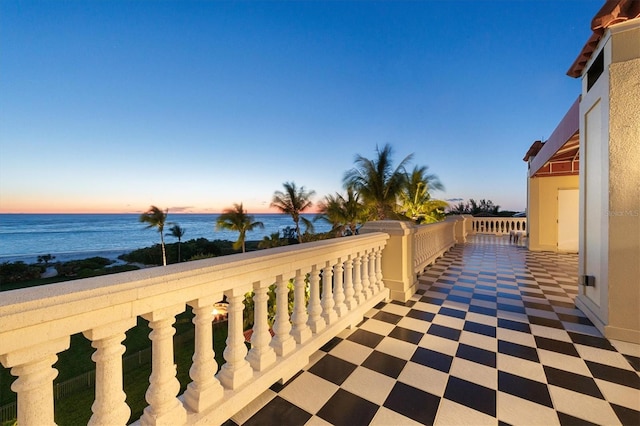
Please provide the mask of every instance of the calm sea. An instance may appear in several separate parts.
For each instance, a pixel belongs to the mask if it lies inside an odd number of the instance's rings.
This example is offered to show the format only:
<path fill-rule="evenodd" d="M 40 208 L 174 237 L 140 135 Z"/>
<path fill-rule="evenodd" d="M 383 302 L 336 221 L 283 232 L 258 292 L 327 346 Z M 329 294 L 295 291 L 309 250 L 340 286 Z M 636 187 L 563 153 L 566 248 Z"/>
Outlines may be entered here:
<path fill-rule="evenodd" d="M 160 242 L 159 234 L 156 229 L 146 229 L 144 224 L 139 222 L 139 214 L 0 214 L 0 263 L 20 260 L 29 263 L 36 263 L 38 255 L 49 254 L 56 256 L 56 261 L 64 261 L 99 256 L 115 259 L 122 254 L 140 248 L 151 246 Z M 167 222 L 177 223 L 186 230 L 183 241 L 200 238 L 236 241 L 238 236 L 237 232 L 215 230 L 216 214 L 169 214 Z M 254 215 L 255 220 L 263 222 L 266 228 L 262 229 L 247 233 L 247 240 L 260 240 L 265 236 L 294 225 L 290 216 L 278 214 Z M 325 221 L 318 221 L 314 223 L 315 232 L 326 232 L 331 228 Z M 166 236 L 165 243 L 178 242 L 174 237 Z M 304 215 L 313 222 L 314 215 Z M 170 226 L 166 225 L 165 232 Z"/>

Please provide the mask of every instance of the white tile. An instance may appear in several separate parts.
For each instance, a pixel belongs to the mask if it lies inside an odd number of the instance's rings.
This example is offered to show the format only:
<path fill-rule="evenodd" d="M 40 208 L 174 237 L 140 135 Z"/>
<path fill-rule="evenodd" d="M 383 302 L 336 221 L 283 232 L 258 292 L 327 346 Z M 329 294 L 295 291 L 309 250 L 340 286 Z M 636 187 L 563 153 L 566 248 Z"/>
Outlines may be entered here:
<path fill-rule="evenodd" d="M 358 329 L 355 327 L 351 327 L 353 328 L 346 328 L 339 333 L 338 333 L 337 337 L 342 338 L 340 339 L 345 339 L 355 331 Z"/>
<path fill-rule="evenodd" d="M 607 401 L 622 406 L 638 411 L 640 411 L 640 390 L 631 388 L 596 378 L 595 380 L 599 388 Z"/>
<path fill-rule="evenodd" d="M 498 370 L 506 372 L 535 381 L 543 383 L 547 383 L 546 376 L 542 365 L 538 363 L 504 354 L 498 352 L 497 357 L 497 366 Z"/>
<path fill-rule="evenodd" d="M 498 310 L 497 316 L 498 318 L 510 320 L 519 322 L 523 322 L 528 323 L 529 321 L 527 315 L 519 313 L 502 310 Z"/>
<path fill-rule="evenodd" d="M 363 345 L 347 340 L 343 340 L 330 351 L 331 355 L 335 356 L 342 359 L 350 362 L 354 364 L 359 365 L 373 352 L 373 349 Z"/>
<path fill-rule="evenodd" d="M 422 302 L 416 302 L 413 307 L 413 309 L 414 309 L 426 312 L 436 313 L 440 310 L 440 306 L 434 304 Z"/>
<path fill-rule="evenodd" d="M 268 389 L 253 400 L 247 405 L 231 417 L 232 420 L 238 424 L 242 424 L 245 422 L 261 409 L 268 403 L 277 395 L 274 391 Z"/>
<path fill-rule="evenodd" d="M 538 354 L 541 364 L 581 375 L 591 377 L 592 375 L 584 361 L 580 358 L 542 349 L 538 349 Z"/>
<path fill-rule="evenodd" d="M 535 348 L 536 344 L 534 336 L 528 333 L 521 332 L 507 329 L 503 328 L 497 328 L 497 334 L 496 332 L 497 339 L 505 341 Z"/>
<path fill-rule="evenodd" d="M 398 381 L 402 382 L 416 388 L 437 396 L 442 397 L 446 388 L 449 376 L 448 374 L 410 361 L 406 365 L 398 377 Z"/>
<path fill-rule="evenodd" d="M 495 418 L 486 414 L 449 400 L 443 399 L 440 403 L 434 425 L 451 426 L 461 425 L 462 426 L 472 425 L 483 426 L 490 426 L 498 424 L 498 420 Z"/>
<path fill-rule="evenodd" d="M 472 346 L 488 350 L 488 351 L 497 352 L 498 340 L 495 338 L 467 331 L 462 331 L 460 337 L 459 342 Z"/>
<path fill-rule="evenodd" d="M 465 320 L 463 319 L 453 317 L 445 315 L 439 314 L 433 319 L 432 324 L 436 324 L 441 325 L 458 330 L 462 330 L 464 326 Z"/>
<path fill-rule="evenodd" d="M 444 307 L 465 311 L 467 311 L 469 307 L 468 303 L 463 303 L 449 300 L 445 300 L 442 305 Z"/>
<path fill-rule="evenodd" d="M 610 343 L 620 352 L 624 354 L 629 355 L 636 357 L 640 357 L 640 345 L 628 342 L 614 340 L 610 340 Z"/>
<path fill-rule="evenodd" d="M 495 309 L 497 308 L 497 304 L 498 303 L 484 300 L 481 300 L 473 299 L 470 304 L 476 306 L 484 307 L 490 309 Z"/>
<path fill-rule="evenodd" d="M 392 410 L 388 409 L 384 407 L 380 407 L 369 425 L 376 426 L 420 426 L 421 424 Z"/>
<path fill-rule="evenodd" d="M 536 317 L 552 319 L 555 320 L 559 320 L 558 316 L 557 315 L 554 311 L 549 311 L 531 308 L 525 308 L 527 315 L 536 316 Z"/>
<path fill-rule="evenodd" d="M 539 404 L 502 392 L 497 392 L 497 416 L 499 420 L 512 425 L 539 425 L 543 426 L 559 424 L 559 420 L 555 410 Z"/>
<path fill-rule="evenodd" d="M 372 332 L 381 335 L 385 336 L 389 334 L 395 327 L 396 325 L 374 319 L 370 319 L 365 322 L 359 327 L 360 329 Z"/>
<path fill-rule="evenodd" d="M 440 337 L 434 335 L 426 334 L 419 343 L 418 346 L 426 348 L 442 353 L 453 356 L 456 354 L 458 346 L 458 342 Z"/>
<path fill-rule="evenodd" d="M 389 337 L 385 337 L 376 347 L 376 350 L 405 360 L 410 360 L 417 348 L 416 345 L 393 338 Z"/>
<path fill-rule="evenodd" d="M 454 358 L 450 371 L 450 375 L 481 385 L 488 388 L 496 390 L 497 386 L 498 375 L 496 369 L 461 358 Z"/>
<path fill-rule="evenodd" d="M 404 316 L 409 312 L 411 308 L 405 306 L 401 306 L 393 303 L 388 303 L 380 310 L 402 316 Z"/>
<path fill-rule="evenodd" d="M 618 352 L 593 347 L 579 344 L 575 344 L 576 349 L 583 359 L 627 370 L 633 370 L 624 356 Z"/>
<path fill-rule="evenodd" d="M 312 414 L 316 414 L 338 389 L 338 386 L 311 373 L 305 371 L 294 380 L 286 386 L 283 390 L 279 392 L 279 396 L 299 407 Z"/>
<path fill-rule="evenodd" d="M 585 334 L 597 337 L 602 337 L 602 333 L 594 326 L 591 326 L 582 324 L 578 324 L 570 322 L 561 322 L 566 330 L 583 334 Z"/>
<path fill-rule="evenodd" d="M 317 416 L 312 416 L 306 424 L 305 422 L 305 426 L 330 426 L 332 425 L 323 419 Z"/>
<path fill-rule="evenodd" d="M 565 330 L 533 324 L 530 325 L 532 334 L 535 336 L 546 337 L 552 339 L 559 340 L 567 342 L 572 343 L 571 338 Z"/>
<path fill-rule="evenodd" d="M 403 317 L 397 324 L 397 326 L 422 333 L 426 333 L 428 330 L 431 323 L 430 322 L 409 317 Z"/>
<path fill-rule="evenodd" d="M 553 403 L 556 410 L 593 423 L 604 425 L 619 425 L 620 422 L 617 416 L 607 401 L 572 391 L 553 385 L 548 386 Z"/>
<path fill-rule="evenodd" d="M 396 383 L 394 379 L 364 367 L 359 367 L 346 379 L 340 387 L 367 400 L 379 405 L 383 404 Z"/>
<path fill-rule="evenodd" d="M 497 318 L 494 316 L 490 316 L 477 313 L 473 312 L 468 312 L 466 316 L 466 320 L 487 325 L 497 327 Z"/>

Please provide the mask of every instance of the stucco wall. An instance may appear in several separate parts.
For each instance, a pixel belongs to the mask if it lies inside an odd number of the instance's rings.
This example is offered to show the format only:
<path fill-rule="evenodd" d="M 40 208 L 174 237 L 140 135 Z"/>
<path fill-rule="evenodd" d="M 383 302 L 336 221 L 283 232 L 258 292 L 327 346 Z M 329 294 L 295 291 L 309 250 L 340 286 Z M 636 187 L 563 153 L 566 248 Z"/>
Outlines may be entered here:
<path fill-rule="evenodd" d="M 609 278 L 609 323 L 605 330 L 608 337 L 640 343 L 640 128 L 640 24 L 638 28 L 620 32 L 612 31 L 612 60 L 619 59 L 623 62 L 612 63 L 610 67 L 609 160 L 609 202 L 608 211 L 609 233 Z"/>
<path fill-rule="evenodd" d="M 529 185 L 528 221 L 529 233 L 529 250 L 536 251 L 557 251 L 558 233 L 557 225 L 558 215 L 558 190 L 563 189 L 577 189 L 579 184 L 579 179 L 576 174 L 575 176 L 539 177 L 529 178 Z"/>

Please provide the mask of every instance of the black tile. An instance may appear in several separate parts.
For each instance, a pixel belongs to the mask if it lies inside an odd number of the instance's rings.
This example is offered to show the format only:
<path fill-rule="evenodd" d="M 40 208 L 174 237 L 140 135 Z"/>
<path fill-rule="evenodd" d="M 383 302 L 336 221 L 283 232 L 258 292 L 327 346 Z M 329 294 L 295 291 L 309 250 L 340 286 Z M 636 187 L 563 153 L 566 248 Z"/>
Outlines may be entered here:
<path fill-rule="evenodd" d="M 440 278 L 435 282 L 445 284 L 453 285 L 457 282 L 455 280 L 445 279 Z M 445 275 L 444 273 L 443 275 Z"/>
<path fill-rule="evenodd" d="M 322 378 L 338 385 L 341 385 L 356 368 L 357 366 L 344 360 L 333 356 L 329 354 L 327 354 L 312 366 L 308 371 Z"/>
<path fill-rule="evenodd" d="M 449 295 L 446 300 L 465 304 L 469 304 L 471 300 L 471 298 L 470 297 L 466 297 L 454 295 Z"/>
<path fill-rule="evenodd" d="M 598 426 L 598 425 L 576 417 L 561 412 L 557 412 L 558 418 L 561 426 Z"/>
<path fill-rule="evenodd" d="M 333 425 L 342 425 L 346 426 L 359 425 L 365 425 L 369 424 L 375 415 L 379 407 L 378 405 L 366 400 L 343 389 L 338 389 L 336 392 L 318 412 L 317 416 L 325 420 Z M 281 422 L 277 417 L 272 420 L 271 424 L 280 424 L 284 425 L 292 423 Z M 277 423 L 273 423 L 274 419 L 278 419 Z"/>
<path fill-rule="evenodd" d="M 492 302 L 496 302 L 497 300 L 497 296 L 492 295 L 488 295 L 480 293 L 474 293 L 473 295 L 473 299 L 475 300 L 479 300 Z"/>
<path fill-rule="evenodd" d="M 531 347 L 510 342 L 499 340 L 498 343 L 498 352 L 504 354 L 538 363 L 540 362 L 536 349 Z"/>
<path fill-rule="evenodd" d="M 220 425 L 223 426 L 240 426 L 237 423 L 230 419 L 229 419 Z"/>
<path fill-rule="evenodd" d="M 275 383 L 269 388 L 273 391 L 277 393 L 281 391 L 303 373 L 303 370 L 301 370 L 292 377 L 286 382 L 282 384 L 278 382 Z"/>
<path fill-rule="evenodd" d="M 460 285 L 453 285 L 455 286 L 451 289 L 453 290 L 468 293 L 473 293 L 474 291 L 473 287 L 464 286 Z"/>
<path fill-rule="evenodd" d="M 421 347 L 418 347 L 412 357 L 410 361 L 447 373 L 449 373 L 452 363 L 453 358 L 452 356 Z"/>
<path fill-rule="evenodd" d="M 389 336 L 402 341 L 411 343 L 417 345 L 423 337 L 424 333 L 419 332 L 401 327 L 395 327 L 389 335 Z"/>
<path fill-rule="evenodd" d="M 441 307 L 438 313 L 444 315 L 461 319 L 465 319 L 466 313 L 467 312 L 445 307 Z"/>
<path fill-rule="evenodd" d="M 279 396 L 275 396 L 272 400 L 245 422 L 242 426 L 260 426 L 268 424 L 273 424 L 276 418 L 278 424 L 297 425 L 304 425 L 313 415 L 292 404 Z"/>
<path fill-rule="evenodd" d="M 560 329 L 564 329 L 564 327 L 560 321 L 552 319 L 534 316 L 532 315 L 527 315 L 530 324 L 533 324 L 547 327 Z"/>
<path fill-rule="evenodd" d="M 497 315 L 497 309 L 494 309 L 481 306 L 474 305 L 472 304 L 469 308 L 469 312 L 471 312 L 494 317 Z"/>
<path fill-rule="evenodd" d="M 483 324 L 470 321 L 466 321 L 464 325 L 463 330 L 495 338 L 496 336 L 496 328 L 488 325 Z"/>
<path fill-rule="evenodd" d="M 553 307 L 549 304 L 539 303 L 527 301 L 523 301 L 525 308 L 538 309 L 538 310 L 553 311 Z"/>
<path fill-rule="evenodd" d="M 546 384 L 515 375 L 502 371 L 498 371 L 498 390 L 518 397 L 529 401 L 543 405 L 550 408 L 553 408 L 553 406 L 549 392 Z"/>
<path fill-rule="evenodd" d="M 565 302 L 552 299 L 549 299 L 549 303 L 554 306 L 562 307 L 571 309 L 575 309 L 575 304 L 573 303 Z"/>
<path fill-rule="evenodd" d="M 508 304 L 502 303 L 498 303 L 497 306 L 498 310 L 516 313 L 526 314 L 525 308 L 522 306 L 516 306 Z"/>
<path fill-rule="evenodd" d="M 496 417 L 496 391 L 492 389 L 452 376 L 450 376 L 444 394 L 444 398 L 481 412 L 493 417 Z"/>
<path fill-rule="evenodd" d="M 640 372 L 640 358 L 630 355 L 623 354 L 623 356 L 624 356 L 635 371 Z"/>
<path fill-rule="evenodd" d="M 496 368 L 496 353 L 491 351 L 464 344 L 459 344 L 456 354 L 456 357 L 462 358 L 477 363 L 494 368 Z"/>
<path fill-rule="evenodd" d="M 420 298 L 421 303 L 422 302 L 427 303 L 434 305 L 442 305 L 442 304 L 444 301 L 444 299 L 441 299 L 428 296 L 424 296 Z"/>
<path fill-rule="evenodd" d="M 536 345 L 539 349 L 543 349 L 576 357 L 581 357 L 572 343 L 557 340 L 539 336 L 534 336 Z"/>
<path fill-rule="evenodd" d="M 448 327 L 436 324 L 432 324 L 427 332 L 427 334 L 435 335 L 441 337 L 451 340 L 458 341 L 460 337 L 461 331 Z"/>
<path fill-rule="evenodd" d="M 402 316 L 383 311 L 381 311 L 377 313 L 371 318 L 377 320 L 382 321 L 393 324 L 397 324 L 402 318 Z"/>
<path fill-rule="evenodd" d="M 402 415 L 422 424 L 430 425 L 434 423 L 440 401 L 440 398 L 436 396 L 400 382 L 396 382 L 394 387 L 388 396 L 384 404 L 385 407 Z"/>
<path fill-rule="evenodd" d="M 435 284 L 429 288 L 429 291 L 434 292 L 440 293 L 447 294 L 451 291 L 451 288 L 449 287 L 442 286 Z"/>
<path fill-rule="evenodd" d="M 593 376 L 593 377 L 636 389 L 640 389 L 640 377 L 635 371 L 627 370 L 586 360 L 585 361 L 586 364 Z"/>
<path fill-rule="evenodd" d="M 574 343 L 613 351 L 617 351 L 606 338 L 588 335 L 583 334 L 569 331 L 568 333 L 571 339 Z"/>
<path fill-rule="evenodd" d="M 611 403 L 610 404 L 618 418 L 623 425 L 640 425 L 640 412 L 629 408 Z"/>
<path fill-rule="evenodd" d="M 425 321 L 431 322 L 435 316 L 435 314 L 430 312 L 421 311 L 416 309 L 411 309 L 407 314 L 406 316 L 408 317 L 417 319 Z"/>
<path fill-rule="evenodd" d="M 546 299 L 546 297 L 542 294 L 533 292 L 521 291 L 521 295 L 533 298 Z"/>
<path fill-rule="evenodd" d="M 558 318 L 562 321 L 572 323 L 586 325 L 590 326 L 594 326 L 593 324 L 588 318 L 576 315 L 565 314 L 561 313 L 557 313 Z"/>
<path fill-rule="evenodd" d="M 498 297 L 510 299 L 515 300 L 520 300 L 522 299 L 520 294 L 516 294 L 504 292 L 499 292 L 497 293 Z M 506 286 L 504 287 L 508 287 L 510 286 Z"/>
<path fill-rule="evenodd" d="M 325 352 L 329 352 L 343 340 L 344 339 L 342 339 L 338 337 L 335 337 L 332 339 L 320 348 L 320 350 Z"/>
<path fill-rule="evenodd" d="M 457 281 L 461 283 L 471 284 L 475 284 L 477 280 L 464 278 L 459 278 Z M 461 274 L 464 275 L 464 274 L 465 273 Z"/>
<path fill-rule="evenodd" d="M 374 309 L 378 309 L 378 310 L 383 308 L 386 304 L 385 302 L 380 302 L 374 306 Z"/>
<path fill-rule="evenodd" d="M 529 324 L 511 320 L 506 319 L 498 318 L 498 327 L 515 331 L 531 334 L 531 330 Z"/>
<path fill-rule="evenodd" d="M 479 282 L 484 282 L 495 283 L 496 279 L 494 278 L 490 278 L 478 277 L 477 280 Z"/>
<path fill-rule="evenodd" d="M 401 359 L 378 351 L 373 351 L 362 364 L 362 366 L 378 372 L 395 379 L 399 376 L 407 361 Z"/>
<path fill-rule="evenodd" d="M 543 366 L 548 384 L 554 385 L 580 393 L 592 396 L 597 398 L 604 399 L 604 398 L 593 378 L 562 370 L 557 369 L 549 366 Z"/>
<path fill-rule="evenodd" d="M 480 284 L 475 286 L 475 288 L 479 290 L 484 290 L 492 292 L 494 292 L 496 291 L 496 287 L 494 286 L 488 286 L 484 284 Z"/>
<path fill-rule="evenodd" d="M 374 333 L 370 332 L 366 330 L 358 329 L 347 337 L 347 340 L 367 346 L 371 348 L 374 348 L 383 340 L 384 336 Z"/>

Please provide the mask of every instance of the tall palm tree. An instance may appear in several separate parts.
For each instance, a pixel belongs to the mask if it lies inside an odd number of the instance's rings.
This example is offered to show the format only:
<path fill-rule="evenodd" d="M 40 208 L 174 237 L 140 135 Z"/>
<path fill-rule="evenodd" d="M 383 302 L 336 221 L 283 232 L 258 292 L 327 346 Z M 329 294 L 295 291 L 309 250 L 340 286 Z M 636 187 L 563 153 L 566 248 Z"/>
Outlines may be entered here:
<path fill-rule="evenodd" d="M 373 159 L 368 159 L 360 155 L 356 155 L 354 168 L 345 173 L 343 181 L 346 188 L 352 188 L 360 194 L 365 204 L 374 210 L 374 218 L 380 220 L 397 217 L 396 210 L 399 196 L 406 181 L 405 167 L 412 158 L 413 154 L 407 156 L 394 168 L 392 161 L 392 147 L 387 143 L 382 149 L 376 148 L 377 157 Z"/>
<path fill-rule="evenodd" d="M 310 199 L 316 192 L 312 190 L 306 191 L 303 185 L 298 189 L 294 182 L 285 182 L 283 185 L 285 191 L 276 191 L 273 196 L 270 206 L 274 207 L 283 213 L 289 214 L 293 218 L 295 225 L 295 229 L 299 243 L 301 243 L 303 239 L 300 229 L 299 222 L 302 221 L 306 228 L 313 230 L 313 223 L 304 217 L 300 216 L 301 213 L 310 208 L 313 204 Z"/>
<path fill-rule="evenodd" d="M 149 210 L 140 215 L 139 220 L 143 223 L 147 223 L 146 229 L 157 228 L 160 235 L 161 241 L 162 255 L 163 265 L 166 266 L 166 255 L 164 239 L 164 228 L 166 220 L 168 213 L 168 209 L 162 210 L 156 206 L 152 205 Z"/>
<path fill-rule="evenodd" d="M 181 239 L 187 231 L 176 223 L 174 223 L 172 227 L 168 230 L 171 231 L 165 235 L 170 236 L 172 236 L 178 239 L 178 263 L 181 262 Z"/>
<path fill-rule="evenodd" d="M 346 197 L 338 193 L 334 195 L 327 195 L 319 205 L 320 213 L 316 218 L 316 220 L 320 219 L 324 220 L 332 225 L 332 230 L 339 236 L 343 235 L 348 231 L 352 235 L 356 234 L 358 225 L 366 221 L 367 217 L 366 210 L 360 201 L 359 194 L 352 189 L 348 187 Z"/>
<path fill-rule="evenodd" d="M 432 199 L 430 192 L 432 190 L 443 190 L 444 187 L 436 175 L 427 173 L 429 167 L 425 166 L 414 166 L 413 170 L 407 174 L 405 185 L 400 195 L 400 212 L 409 218 L 419 223 L 431 223 L 439 221 L 444 218 L 444 209 L 449 205 L 444 201 Z"/>
<path fill-rule="evenodd" d="M 254 216 L 248 215 L 246 210 L 244 210 L 242 202 L 241 204 L 234 203 L 233 208 L 225 209 L 216 222 L 216 230 L 225 229 L 239 232 L 239 239 L 232 245 L 235 250 L 242 248 L 243 254 L 246 250 L 245 243 L 246 236 L 246 232 L 251 231 L 257 228 L 263 229 L 264 225 L 262 222 L 254 220 Z"/>

